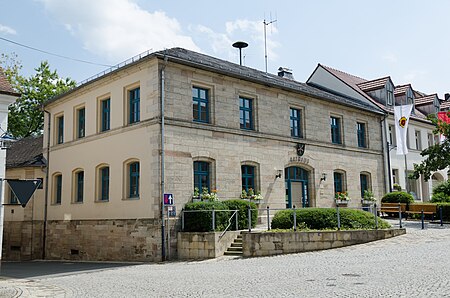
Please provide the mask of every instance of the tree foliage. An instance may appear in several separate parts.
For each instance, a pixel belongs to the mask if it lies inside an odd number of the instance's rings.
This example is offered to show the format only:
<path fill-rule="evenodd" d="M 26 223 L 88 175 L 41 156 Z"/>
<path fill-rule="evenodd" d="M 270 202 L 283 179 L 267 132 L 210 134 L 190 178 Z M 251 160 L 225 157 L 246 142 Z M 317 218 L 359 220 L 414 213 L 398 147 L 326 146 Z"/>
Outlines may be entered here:
<path fill-rule="evenodd" d="M 51 70 L 48 61 L 42 61 L 39 67 L 35 68 L 35 73 L 28 78 L 19 74 L 22 67 L 15 54 L 11 55 L 2 55 L 0 62 L 8 79 L 12 86 L 22 96 L 9 106 L 8 127 L 8 132 L 13 136 L 17 138 L 23 138 L 32 135 L 37 135 L 42 134 L 44 117 L 42 106 L 46 101 L 59 94 L 66 92 L 71 88 L 75 87 L 76 83 L 69 78 L 60 78 L 55 70 Z"/>
<path fill-rule="evenodd" d="M 436 127 L 432 133 L 439 135 L 440 134 L 444 136 L 445 140 L 439 143 L 429 147 L 425 149 L 421 152 L 421 156 L 426 158 L 419 164 L 414 164 L 414 172 L 411 176 L 411 178 L 418 179 L 421 174 L 427 182 L 431 176 L 433 172 L 437 171 L 442 170 L 450 166 L 450 125 L 439 119 L 437 117 L 435 114 L 430 114 L 428 117 Z M 450 116 L 450 112 L 447 112 L 448 116 Z"/>

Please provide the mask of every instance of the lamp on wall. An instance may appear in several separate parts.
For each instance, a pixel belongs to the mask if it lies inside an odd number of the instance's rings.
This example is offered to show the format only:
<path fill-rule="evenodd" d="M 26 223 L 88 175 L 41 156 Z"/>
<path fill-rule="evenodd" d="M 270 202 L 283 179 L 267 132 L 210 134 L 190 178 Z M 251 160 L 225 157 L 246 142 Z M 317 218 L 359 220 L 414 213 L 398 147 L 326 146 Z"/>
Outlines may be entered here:
<path fill-rule="evenodd" d="M 276 173 L 275 178 L 281 178 L 282 176 L 282 170 L 276 170 Z"/>
<path fill-rule="evenodd" d="M 325 181 L 326 181 L 327 175 L 326 173 L 322 173 L 322 175 L 320 179 L 320 182 Z"/>

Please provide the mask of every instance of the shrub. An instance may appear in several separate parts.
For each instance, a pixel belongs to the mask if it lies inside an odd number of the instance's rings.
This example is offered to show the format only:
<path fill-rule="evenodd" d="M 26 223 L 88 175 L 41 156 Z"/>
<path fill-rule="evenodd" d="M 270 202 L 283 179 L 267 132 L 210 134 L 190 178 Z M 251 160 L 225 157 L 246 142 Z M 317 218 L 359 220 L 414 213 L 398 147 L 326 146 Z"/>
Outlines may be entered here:
<path fill-rule="evenodd" d="M 184 231 L 190 231 L 203 232 L 212 231 L 212 209 L 219 210 L 229 210 L 228 206 L 222 202 L 218 201 L 204 201 L 200 202 L 188 203 L 184 206 L 186 211 L 193 211 L 197 210 L 200 212 L 184 212 Z M 219 211 L 215 213 L 215 220 L 216 230 L 224 230 L 228 223 L 228 219 L 230 215 L 230 212 Z"/>
<path fill-rule="evenodd" d="M 450 203 L 438 203 L 437 205 L 438 211 L 439 213 L 439 208 L 442 207 L 443 220 L 448 221 L 450 221 Z M 440 216 L 438 212 L 437 216 L 438 220 Z"/>
<path fill-rule="evenodd" d="M 414 199 L 412 195 L 405 192 L 397 191 L 389 193 L 388 193 L 383 196 L 381 202 L 384 203 L 407 203 L 407 204 L 415 202 L 414 201 Z"/>
<path fill-rule="evenodd" d="M 448 202 L 450 203 L 450 196 L 449 196 L 444 193 L 436 193 L 432 195 L 431 202 L 435 203 Z"/>
<path fill-rule="evenodd" d="M 331 229 L 337 229 L 337 211 L 333 208 L 307 208 L 296 210 L 296 214 L 297 226 L 302 226 L 308 229 L 318 230 Z M 373 214 L 359 210 L 345 209 L 340 209 L 341 229 L 373 229 L 375 226 L 375 218 Z M 272 221 L 271 228 L 274 229 L 290 229 L 294 226 L 293 217 L 293 210 L 284 210 L 276 213 Z M 378 227 L 382 229 L 391 227 L 388 223 L 380 218 L 378 218 Z"/>
<path fill-rule="evenodd" d="M 229 200 L 221 202 L 223 203 L 231 210 L 239 210 L 238 213 L 238 225 L 239 229 L 244 229 L 248 228 L 248 207 L 250 203 L 251 210 L 252 209 L 256 209 L 257 207 L 255 203 L 242 200 L 243 199 L 237 199 L 235 200 Z M 257 222 L 258 215 L 258 211 L 256 210 L 252 210 L 251 217 L 251 221 L 252 227 L 256 227 L 255 226 Z M 236 229 L 235 224 L 235 220 L 233 217 L 233 223 L 230 229 Z M 230 212 L 230 217 L 232 214 L 232 212 Z"/>

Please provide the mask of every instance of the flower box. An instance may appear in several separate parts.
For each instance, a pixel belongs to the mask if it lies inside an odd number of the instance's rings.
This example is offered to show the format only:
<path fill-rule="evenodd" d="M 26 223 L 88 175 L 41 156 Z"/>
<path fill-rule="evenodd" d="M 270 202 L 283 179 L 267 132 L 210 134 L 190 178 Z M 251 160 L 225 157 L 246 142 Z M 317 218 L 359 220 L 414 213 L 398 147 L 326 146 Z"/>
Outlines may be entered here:
<path fill-rule="evenodd" d="M 372 205 L 376 202 L 371 200 L 366 200 L 362 199 L 361 202 L 362 205 Z"/>
<path fill-rule="evenodd" d="M 336 204 L 336 205 L 341 206 L 347 206 L 349 201 L 350 200 L 345 200 L 337 199 L 335 200 Z"/>

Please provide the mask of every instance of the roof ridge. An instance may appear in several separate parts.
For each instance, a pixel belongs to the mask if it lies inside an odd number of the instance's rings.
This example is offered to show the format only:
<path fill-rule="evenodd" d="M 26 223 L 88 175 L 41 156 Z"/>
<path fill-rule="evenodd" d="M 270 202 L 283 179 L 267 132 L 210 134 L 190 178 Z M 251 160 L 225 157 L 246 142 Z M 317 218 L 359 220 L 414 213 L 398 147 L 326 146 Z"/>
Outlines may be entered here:
<path fill-rule="evenodd" d="M 332 67 L 327 66 L 322 64 L 319 64 L 323 67 L 329 70 L 330 70 L 334 71 L 339 72 L 348 76 L 356 78 L 360 80 L 364 80 L 365 81 L 365 82 L 361 82 L 361 83 L 365 83 L 366 82 L 370 80 L 367 80 L 367 79 L 354 75 L 353 75 L 349 73 L 336 69 Z"/>

